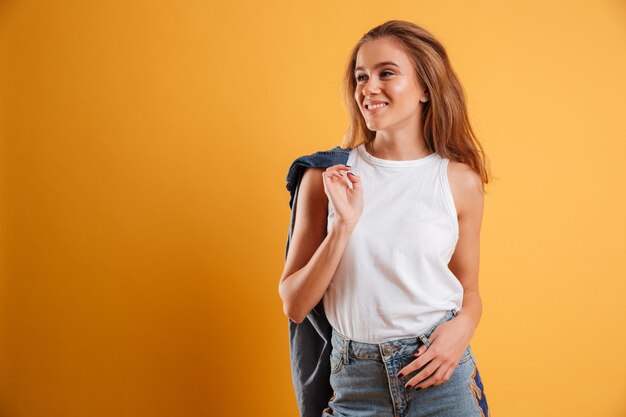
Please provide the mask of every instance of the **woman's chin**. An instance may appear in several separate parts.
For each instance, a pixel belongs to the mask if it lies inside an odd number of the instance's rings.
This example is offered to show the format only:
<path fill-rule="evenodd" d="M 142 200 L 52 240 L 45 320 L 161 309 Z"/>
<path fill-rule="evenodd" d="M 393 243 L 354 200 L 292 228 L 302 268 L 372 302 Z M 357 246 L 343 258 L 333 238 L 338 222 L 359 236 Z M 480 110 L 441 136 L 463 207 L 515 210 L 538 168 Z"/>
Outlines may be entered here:
<path fill-rule="evenodd" d="M 369 130 L 374 131 L 378 131 L 384 129 L 384 127 L 387 125 L 377 121 L 367 121 L 366 124 Z"/>

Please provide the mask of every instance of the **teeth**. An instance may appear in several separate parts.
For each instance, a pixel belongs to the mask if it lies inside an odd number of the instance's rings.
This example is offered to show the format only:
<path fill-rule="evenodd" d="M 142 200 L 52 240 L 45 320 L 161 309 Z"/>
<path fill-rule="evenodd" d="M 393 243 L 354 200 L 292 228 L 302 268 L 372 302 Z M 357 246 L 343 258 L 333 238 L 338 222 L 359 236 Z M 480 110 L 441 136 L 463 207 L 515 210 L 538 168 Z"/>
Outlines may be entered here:
<path fill-rule="evenodd" d="M 369 109 L 374 109 L 386 106 L 388 104 L 384 103 L 379 103 L 381 104 L 369 105 L 366 107 Z"/>

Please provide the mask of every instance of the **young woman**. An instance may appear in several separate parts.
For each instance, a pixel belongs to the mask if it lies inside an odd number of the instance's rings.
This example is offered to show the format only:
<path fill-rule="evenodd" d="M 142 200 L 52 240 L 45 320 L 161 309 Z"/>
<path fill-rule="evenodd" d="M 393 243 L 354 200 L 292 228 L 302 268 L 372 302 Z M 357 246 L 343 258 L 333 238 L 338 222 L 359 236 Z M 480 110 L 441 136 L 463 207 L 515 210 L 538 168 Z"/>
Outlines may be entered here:
<path fill-rule="evenodd" d="M 469 345 L 483 312 L 478 284 L 480 227 L 482 222 L 484 185 L 489 181 L 485 155 L 469 124 L 463 89 L 440 42 L 428 30 L 409 22 L 393 20 L 371 29 L 355 45 L 346 71 L 344 89 L 352 121 L 342 148 L 311 155 L 292 164 L 287 186 L 292 191 L 298 183 L 298 212 L 293 211 L 284 271 L 278 288 L 291 324 L 300 327 L 321 302 L 330 326 L 329 384 L 332 390 L 321 416 L 456 417 L 489 416 L 487 400 L 475 357 Z M 347 157 L 344 163 L 334 163 L 342 150 Z M 302 415 L 302 393 L 297 390 Z M 300 355 L 292 346 L 292 359 Z"/>

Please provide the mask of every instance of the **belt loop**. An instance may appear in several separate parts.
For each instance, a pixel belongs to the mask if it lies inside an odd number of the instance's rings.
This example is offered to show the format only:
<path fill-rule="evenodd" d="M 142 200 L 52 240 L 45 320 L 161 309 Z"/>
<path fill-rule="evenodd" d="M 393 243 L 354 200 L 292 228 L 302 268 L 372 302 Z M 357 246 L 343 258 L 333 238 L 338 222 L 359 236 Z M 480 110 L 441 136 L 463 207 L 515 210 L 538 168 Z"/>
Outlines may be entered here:
<path fill-rule="evenodd" d="M 343 353 L 343 362 L 344 364 L 348 364 L 348 352 L 349 348 L 350 340 L 349 338 L 344 338 L 344 345 L 342 355 Z"/>
<path fill-rule="evenodd" d="M 453 309 L 451 310 L 454 317 L 458 316 L 457 315 L 457 313 L 456 309 Z"/>

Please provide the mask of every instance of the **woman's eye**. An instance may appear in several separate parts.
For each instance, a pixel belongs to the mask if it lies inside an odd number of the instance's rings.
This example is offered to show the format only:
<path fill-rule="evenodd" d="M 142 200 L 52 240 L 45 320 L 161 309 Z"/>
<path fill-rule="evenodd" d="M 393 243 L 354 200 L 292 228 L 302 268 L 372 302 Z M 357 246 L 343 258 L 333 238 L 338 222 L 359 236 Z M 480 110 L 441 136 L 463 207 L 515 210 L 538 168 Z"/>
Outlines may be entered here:
<path fill-rule="evenodd" d="M 393 75 L 393 73 L 389 71 L 382 71 L 381 74 L 381 76 L 384 76 L 384 74 L 388 74 Z M 361 78 L 365 75 L 361 74 L 357 76 L 356 77 L 356 81 L 359 82 L 361 81 Z"/>

